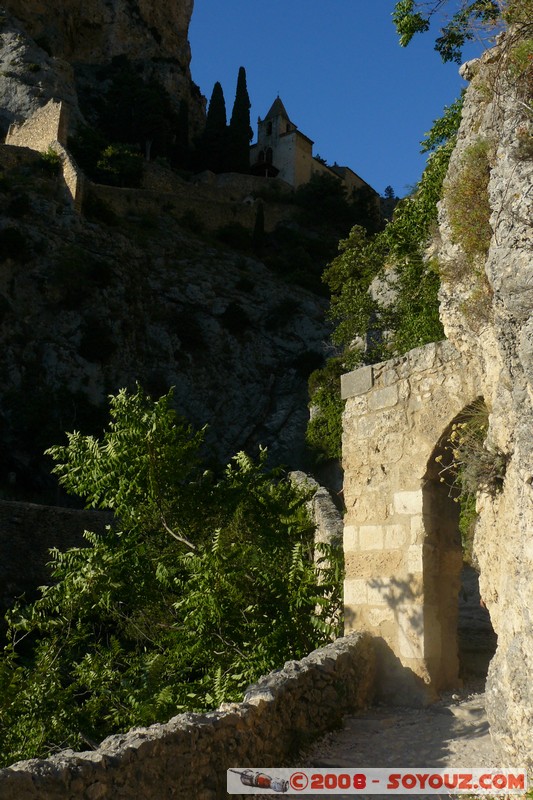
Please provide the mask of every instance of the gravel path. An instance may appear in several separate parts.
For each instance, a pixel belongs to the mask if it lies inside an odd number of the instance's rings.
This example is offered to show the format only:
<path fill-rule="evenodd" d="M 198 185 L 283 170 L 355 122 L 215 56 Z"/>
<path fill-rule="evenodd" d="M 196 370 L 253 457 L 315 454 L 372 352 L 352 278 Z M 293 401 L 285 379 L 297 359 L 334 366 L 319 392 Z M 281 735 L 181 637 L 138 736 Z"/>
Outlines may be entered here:
<path fill-rule="evenodd" d="M 424 709 L 392 707 L 376 707 L 345 719 L 343 729 L 327 735 L 301 756 L 295 766 L 308 767 L 357 768 L 430 767 L 478 768 L 479 767 L 499 767 L 493 750 L 484 705 L 484 695 L 479 686 L 443 696 L 440 701 Z M 389 799 L 395 795 L 380 795 L 356 794 L 366 800 Z M 353 800 L 355 794 L 347 795 L 319 795 L 332 800 Z M 412 795 L 420 800 L 438 797 L 434 795 Z M 281 798 L 289 795 L 270 795 Z M 449 797 L 456 795 L 439 795 Z"/>

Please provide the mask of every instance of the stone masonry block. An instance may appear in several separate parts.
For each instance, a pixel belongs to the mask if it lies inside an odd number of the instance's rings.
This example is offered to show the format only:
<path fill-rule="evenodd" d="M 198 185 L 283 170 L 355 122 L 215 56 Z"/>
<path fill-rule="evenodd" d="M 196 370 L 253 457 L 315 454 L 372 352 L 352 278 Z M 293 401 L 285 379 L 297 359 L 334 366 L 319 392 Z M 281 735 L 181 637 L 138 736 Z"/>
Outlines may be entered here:
<path fill-rule="evenodd" d="M 408 573 L 413 574 L 423 573 L 423 549 L 422 545 L 412 545 L 407 552 L 407 560 L 406 564 Z"/>
<path fill-rule="evenodd" d="M 368 605 L 378 606 L 383 605 L 391 607 L 394 605 L 395 599 L 395 590 L 391 583 L 390 579 L 377 577 L 368 581 L 367 590 Z"/>
<path fill-rule="evenodd" d="M 356 526 L 348 525 L 344 527 L 343 542 L 343 546 L 344 552 L 349 552 L 353 551 L 358 550 L 359 545 L 358 534 L 358 529 Z"/>
<path fill-rule="evenodd" d="M 344 601 L 346 606 L 359 605 L 365 605 L 367 602 L 367 584 L 365 580 L 354 578 L 347 578 L 344 582 Z"/>
<path fill-rule="evenodd" d="M 410 528 L 411 532 L 411 540 L 413 544 L 422 544 L 424 541 L 426 533 L 422 514 L 411 516 Z"/>
<path fill-rule="evenodd" d="M 413 604 L 408 606 L 398 607 L 396 611 L 398 624 L 398 641 L 400 653 L 404 658 L 422 659 L 424 655 L 424 627 L 423 608 L 421 605 Z"/>
<path fill-rule="evenodd" d="M 341 376 L 341 393 L 342 399 L 347 399 L 352 396 L 364 394 L 372 388 L 373 384 L 373 371 L 371 366 L 366 366 Z"/>
<path fill-rule="evenodd" d="M 407 528 L 401 525 L 390 525 L 384 527 L 384 545 L 385 549 L 399 549 L 404 547 L 409 540 L 409 533 Z"/>
<path fill-rule="evenodd" d="M 345 566 L 346 574 L 350 576 L 371 580 L 379 576 L 388 576 L 392 574 L 397 574 L 402 570 L 403 564 L 403 555 L 402 551 L 394 551 L 375 550 L 371 551 L 350 552 L 345 554 Z"/>
<path fill-rule="evenodd" d="M 408 491 L 396 492 L 394 495 L 394 509 L 397 514 L 421 514 L 422 510 L 422 490 L 417 490 L 415 491 Z"/>
<path fill-rule="evenodd" d="M 388 387 L 376 390 L 369 395 L 368 399 L 369 409 L 373 411 L 394 406 L 398 403 L 398 390 L 396 384 Z"/>
<path fill-rule="evenodd" d="M 357 425 L 357 435 L 359 439 L 366 439 L 374 437 L 380 433 L 381 421 L 377 415 L 367 415 L 369 416 L 359 417 Z"/>
<path fill-rule="evenodd" d="M 381 550 L 384 546 L 384 538 L 382 526 L 368 525 L 360 526 L 359 535 L 359 545 L 362 550 Z"/>

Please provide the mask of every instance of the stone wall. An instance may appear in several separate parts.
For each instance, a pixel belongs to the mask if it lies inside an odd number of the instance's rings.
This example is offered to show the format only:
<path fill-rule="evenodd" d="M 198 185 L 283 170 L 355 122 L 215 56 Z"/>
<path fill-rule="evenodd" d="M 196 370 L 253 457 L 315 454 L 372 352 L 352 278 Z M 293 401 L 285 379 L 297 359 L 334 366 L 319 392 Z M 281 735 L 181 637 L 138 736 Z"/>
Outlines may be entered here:
<path fill-rule="evenodd" d="M 344 528 L 346 630 L 367 630 L 387 644 L 398 660 L 384 670 L 383 694 L 396 702 L 428 700 L 436 690 L 458 685 L 458 666 L 456 642 L 458 597 L 462 558 L 457 522 L 457 509 L 448 487 L 440 482 L 435 460 L 456 416 L 482 393 L 474 367 L 446 341 L 414 350 L 400 358 L 357 370 L 342 377 L 342 393 L 346 401 L 343 423 L 344 500 L 347 508 Z"/>
<path fill-rule="evenodd" d="M 62 103 L 51 100 L 43 107 L 34 112 L 27 120 L 20 124 L 11 124 L 4 144 L 25 147 L 44 153 L 55 141 L 65 146 L 67 142 L 67 130 L 68 120 Z"/>
<path fill-rule="evenodd" d="M 238 185 L 233 188 L 229 185 L 220 188 L 207 185 L 174 181 L 165 193 L 161 181 L 161 189 L 131 189 L 100 185 L 91 185 L 91 193 L 106 204 L 114 213 L 120 216 L 147 214 L 159 215 L 162 206 L 178 220 L 192 227 L 198 225 L 204 230 L 212 232 L 225 226 L 237 223 L 249 230 L 254 229 L 259 201 L 244 193 Z M 264 202 L 264 230 L 271 233 L 279 223 L 293 219 L 296 213 L 295 206 L 286 203 Z M 153 180 L 148 184 L 153 187 Z"/>
<path fill-rule="evenodd" d="M 126 734 L 108 737 L 95 752 L 76 753 L 65 751 L 49 759 L 22 762 L 0 771 L 0 799 L 5 800 L 158 800 L 171 797 L 192 800 L 221 800 L 226 797 L 226 770 L 232 767 L 267 767 L 283 766 L 296 754 L 299 748 L 326 731 L 340 725 L 343 714 L 365 707 L 372 701 L 374 674 L 374 655 L 371 638 L 359 634 L 347 637 L 311 654 L 299 662 L 287 662 L 281 671 L 272 673 L 247 690 L 242 704 L 226 704 L 216 711 L 204 714 L 182 714 L 165 723 L 132 730 Z"/>
<path fill-rule="evenodd" d="M 84 179 L 81 171 L 66 149 L 68 125 L 68 117 L 66 109 L 63 103 L 51 100 L 44 106 L 33 113 L 27 120 L 20 124 L 13 123 L 10 127 L 4 144 L 11 146 L 24 147 L 42 153 L 52 150 L 59 155 L 62 167 L 63 178 L 74 208 L 78 213 L 82 209 Z"/>

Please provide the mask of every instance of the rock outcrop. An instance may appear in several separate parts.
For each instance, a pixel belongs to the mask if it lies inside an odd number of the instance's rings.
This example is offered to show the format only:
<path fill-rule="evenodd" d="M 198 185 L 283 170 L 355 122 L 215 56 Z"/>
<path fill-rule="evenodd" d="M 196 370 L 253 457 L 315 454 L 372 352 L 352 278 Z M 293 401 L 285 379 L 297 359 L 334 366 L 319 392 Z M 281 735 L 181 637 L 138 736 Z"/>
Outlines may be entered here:
<path fill-rule="evenodd" d="M 518 61 L 519 33 L 511 31 L 477 63 L 469 63 L 468 75 L 472 80 L 466 96 L 458 142 L 449 167 L 445 197 L 440 210 L 441 317 L 448 338 L 476 368 L 479 378 L 479 395 L 483 396 L 490 412 L 487 445 L 495 453 L 503 453 L 508 463 L 501 493 L 483 493 L 478 500 L 479 519 L 473 548 L 481 569 L 480 590 L 498 637 L 498 648 L 490 667 L 487 690 L 487 707 L 492 733 L 501 753 L 502 764 L 531 764 L 531 732 L 533 728 L 533 622 L 532 543 L 533 521 L 533 271 L 533 178 L 531 114 L 531 65 Z M 481 191 L 476 200 L 481 204 L 488 199 L 486 224 L 490 224 L 489 239 L 484 246 L 479 226 L 474 232 L 473 248 L 478 252 L 466 257 L 472 243 L 465 245 L 463 235 L 453 223 L 456 199 L 453 187 L 469 179 L 464 170 L 476 154 L 484 153 L 490 175 L 486 199 Z"/>
<path fill-rule="evenodd" d="M 256 452 L 259 444 L 267 445 L 274 461 L 301 468 L 308 412 L 307 377 L 323 361 L 329 329 L 324 317 L 326 299 L 287 281 L 253 257 L 238 254 L 216 240 L 198 237 L 180 223 L 181 212 L 173 210 L 171 194 L 154 209 L 146 192 L 115 189 L 124 200 L 120 217 L 98 198 L 87 198 L 87 217 L 75 214 L 66 198 L 61 176 L 48 176 L 42 169 L 42 158 L 34 151 L 3 145 L 0 149 L 0 164 L 4 167 L 0 187 L 0 209 L 4 216 L 0 270 L 0 344 L 2 351 L 0 402 L 0 441 L 2 445 L 0 486 L 7 497 L 50 502 L 54 497 L 40 494 L 38 458 L 46 446 L 63 440 L 64 430 L 98 431 L 107 414 L 107 395 L 123 387 L 134 388 L 137 381 L 155 397 L 175 387 L 176 408 L 195 426 L 207 425 L 206 446 L 214 461 L 227 459 L 240 449 Z"/>
<path fill-rule="evenodd" d="M 77 94 L 101 87 L 101 67 L 124 55 L 133 63 L 143 79 L 157 79 L 167 91 L 177 110 L 184 100 L 188 105 L 191 135 L 196 135 L 205 120 L 205 101 L 196 85 L 192 82 L 189 65 L 191 56 L 188 38 L 188 29 L 193 10 L 193 0 L 177 0 L 171 4 L 158 0 L 73 0 L 62 0 L 54 5 L 52 14 L 49 5 L 41 0 L 7 0 L 0 7 L 0 57 L 3 73 L 0 83 L 0 123 L 4 128 L 13 121 L 20 122 L 51 99 L 62 100 L 68 105 L 73 127 L 81 118 Z"/>

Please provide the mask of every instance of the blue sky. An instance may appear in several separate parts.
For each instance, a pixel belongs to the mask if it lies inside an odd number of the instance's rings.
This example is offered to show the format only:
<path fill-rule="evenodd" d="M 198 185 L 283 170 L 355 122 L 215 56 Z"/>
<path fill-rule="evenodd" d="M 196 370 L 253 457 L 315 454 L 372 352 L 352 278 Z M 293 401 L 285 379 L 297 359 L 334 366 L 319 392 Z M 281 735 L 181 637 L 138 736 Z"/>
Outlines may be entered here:
<path fill-rule="evenodd" d="M 391 17 L 395 0 L 269 0 L 268 4 L 253 0 L 196 0 L 189 35 L 192 51 L 191 76 L 209 100 L 215 81 L 222 83 L 229 120 L 234 99 L 238 69 L 242 65 L 246 68 L 248 90 L 252 104 L 251 119 L 255 142 L 258 116 L 264 117 L 278 92 L 293 123 L 315 142 L 313 151 L 328 161 L 350 166 L 381 193 L 391 184 L 400 197 L 420 178 L 426 158 L 420 154 L 419 142 L 432 123 L 458 95 L 464 84 L 455 64 L 443 64 L 434 49 L 432 32 L 416 37 L 406 49 L 399 46 Z M 481 45 L 475 42 L 464 55 L 472 58 L 480 52 Z"/>

